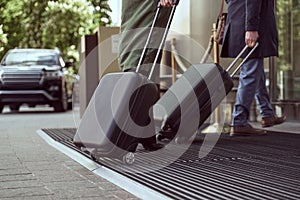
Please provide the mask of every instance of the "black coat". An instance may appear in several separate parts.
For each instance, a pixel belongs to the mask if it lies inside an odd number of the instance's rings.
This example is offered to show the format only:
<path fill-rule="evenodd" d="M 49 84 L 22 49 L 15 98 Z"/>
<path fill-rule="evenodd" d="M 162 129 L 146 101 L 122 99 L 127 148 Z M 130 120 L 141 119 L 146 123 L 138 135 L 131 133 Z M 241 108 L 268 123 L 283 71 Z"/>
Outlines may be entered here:
<path fill-rule="evenodd" d="M 274 0 L 225 0 L 228 4 L 228 14 L 226 23 L 224 39 L 221 53 L 221 57 L 236 57 L 241 50 L 245 45 L 245 31 L 258 31 L 259 35 L 259 40 L 258 38 L 259 45 L 258 49 L 255 51 L 251 57 L 263 57 L 278 56 L 278 34 L 277 30 L 275 14 L 274 9 Z"/>

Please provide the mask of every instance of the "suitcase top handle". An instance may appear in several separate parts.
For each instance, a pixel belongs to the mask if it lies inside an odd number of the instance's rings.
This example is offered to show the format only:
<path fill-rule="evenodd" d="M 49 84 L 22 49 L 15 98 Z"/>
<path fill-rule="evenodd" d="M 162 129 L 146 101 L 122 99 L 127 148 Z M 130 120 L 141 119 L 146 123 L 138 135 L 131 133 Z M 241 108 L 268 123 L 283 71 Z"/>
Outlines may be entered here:
<path fill-rule="evenodd" d="M 231 77 L 233 77 L 245 62 L 249 57 L 255 50 L 258 46 L 259 44 L 258 41 L 255 45 L 242 61 L 236 68 L 233 73 L 230 74 Z M 245 46 L 242 50 L 238 55 L 228 67 L 226 70 L 228 72 L 229 72 L 241 57 L 245 51 L 249 48 L 248 45 L 245 45 Z"/>

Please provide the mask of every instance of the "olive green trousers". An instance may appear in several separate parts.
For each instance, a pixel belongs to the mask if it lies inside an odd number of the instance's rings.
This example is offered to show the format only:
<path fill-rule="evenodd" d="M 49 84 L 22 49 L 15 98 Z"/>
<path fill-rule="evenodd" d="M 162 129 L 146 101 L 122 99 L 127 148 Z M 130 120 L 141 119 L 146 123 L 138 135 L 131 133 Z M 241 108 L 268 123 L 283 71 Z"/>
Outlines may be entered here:
<path fill-rule="evenodd" d="M 127 71 L 131 69 L 136 68 L 138 64 L 150 30 L 156 12 L 158 7 L 158 0 L 122 0 L 121 31 L 121 36 L 119 50 L 119 62 L 120 66 L 123 71 Z M 162 7 L 156 23 L 152 38 L 150 41 L 149 48 L 144 59 L 142 63 L 144 65 L 140 68 L 144 71 L 149 72 L 155 59 L 156 54 L 162 37 L 163 32 L 168 20 L 170 11 L 172 9 L 168 8 Z M 160 55 L 156 63 L 160 63 L 161 55 L 161 50 Z"/>
<path fill-rule="evenodd" d="M 119 63 L 122 70 L 125 71 L 134 70 L 137 66 L 141 57 L 142 52 L 144 47 L 156 12 L 158 7 L 158 0 L 122 0 L 121 31 L 121 36 L 119 50 Z M 140 73 L 145 75 L 149 75 L 152 66 L 155 60 L 156 54 L 158 52 L 158 48 L 161 41 L 163 32 L 169 18 L 170 8 L 166 8 L 162 7 L 156 24 L 152 39 L 150 40 L 149 47 L 143 60 Z M 141 139 L 142 145 L 146 148 L 152 148 L 156 141 L 156 136 L 154 135 L 153 137 Z M 157 83 L 157 77 L 159 80 L 159 68 L 157 65 L 154 71 L 154 76 L 150 78 Z M 156 63 L 160 64 L 161 54 L 162 51 L 159 51 L 159 56 Z M 159 96 L 159 92 L 157 95 Z"/>

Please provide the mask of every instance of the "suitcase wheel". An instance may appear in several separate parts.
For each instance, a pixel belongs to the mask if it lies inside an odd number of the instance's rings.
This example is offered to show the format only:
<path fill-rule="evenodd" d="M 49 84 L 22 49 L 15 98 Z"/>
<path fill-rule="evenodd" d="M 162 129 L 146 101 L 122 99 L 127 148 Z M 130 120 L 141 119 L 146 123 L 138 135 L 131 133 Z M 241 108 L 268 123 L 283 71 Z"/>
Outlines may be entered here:
<path fill-rule="evenodd" d="M 156 137 L 158 141 L 161 141 L 166 138 L 163 134 L 159 133 L 158 133 Z"/>
<path fill-rule="evenodd" d="M 89 153 L 90 156 L 93 161 L 97 161 L 98 160 L 97 157 L 97 151 L 98 150 L 94 149 Z"/>
<path fill-rule="evenodd" d="M 92 154 L 90 154 L 91 158 L 93 161 L 97 161 L 97 158 Z"/>
<path fill-rule="evenodd" d="M 130 165 L 134 163 L 135 159 L 134 153 L 130 152 L 128 152 L 128 153 L 124 155 L 122 159 L 124 164 L 126 164 Z"/>

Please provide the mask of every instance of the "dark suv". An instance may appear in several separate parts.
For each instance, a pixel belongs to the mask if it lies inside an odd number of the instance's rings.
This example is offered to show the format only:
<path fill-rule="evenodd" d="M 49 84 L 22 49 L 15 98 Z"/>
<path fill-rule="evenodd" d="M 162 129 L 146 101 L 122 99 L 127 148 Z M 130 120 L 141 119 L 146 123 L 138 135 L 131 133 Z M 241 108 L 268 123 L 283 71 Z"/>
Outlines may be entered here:
<path fill-rule="evenodd" d="M 59 50 L 53 49 L 12 49 L 7 52 L 0 64 L 0 114 L 2 111 L 4 106 L 8 104 L 12 111 L 18 111 L 22 104 L 28 104 L 29 107 L 33 107 L 42 104 L 47 104 L 54 107 L 54 111 L 59 112 L 66 111 L 72 104 L 72 90 L 72 86 L 68 85 L 68 82 L 66 78 L 66 68 L 72 66 L 72 62 L 65 62 Z"/>

